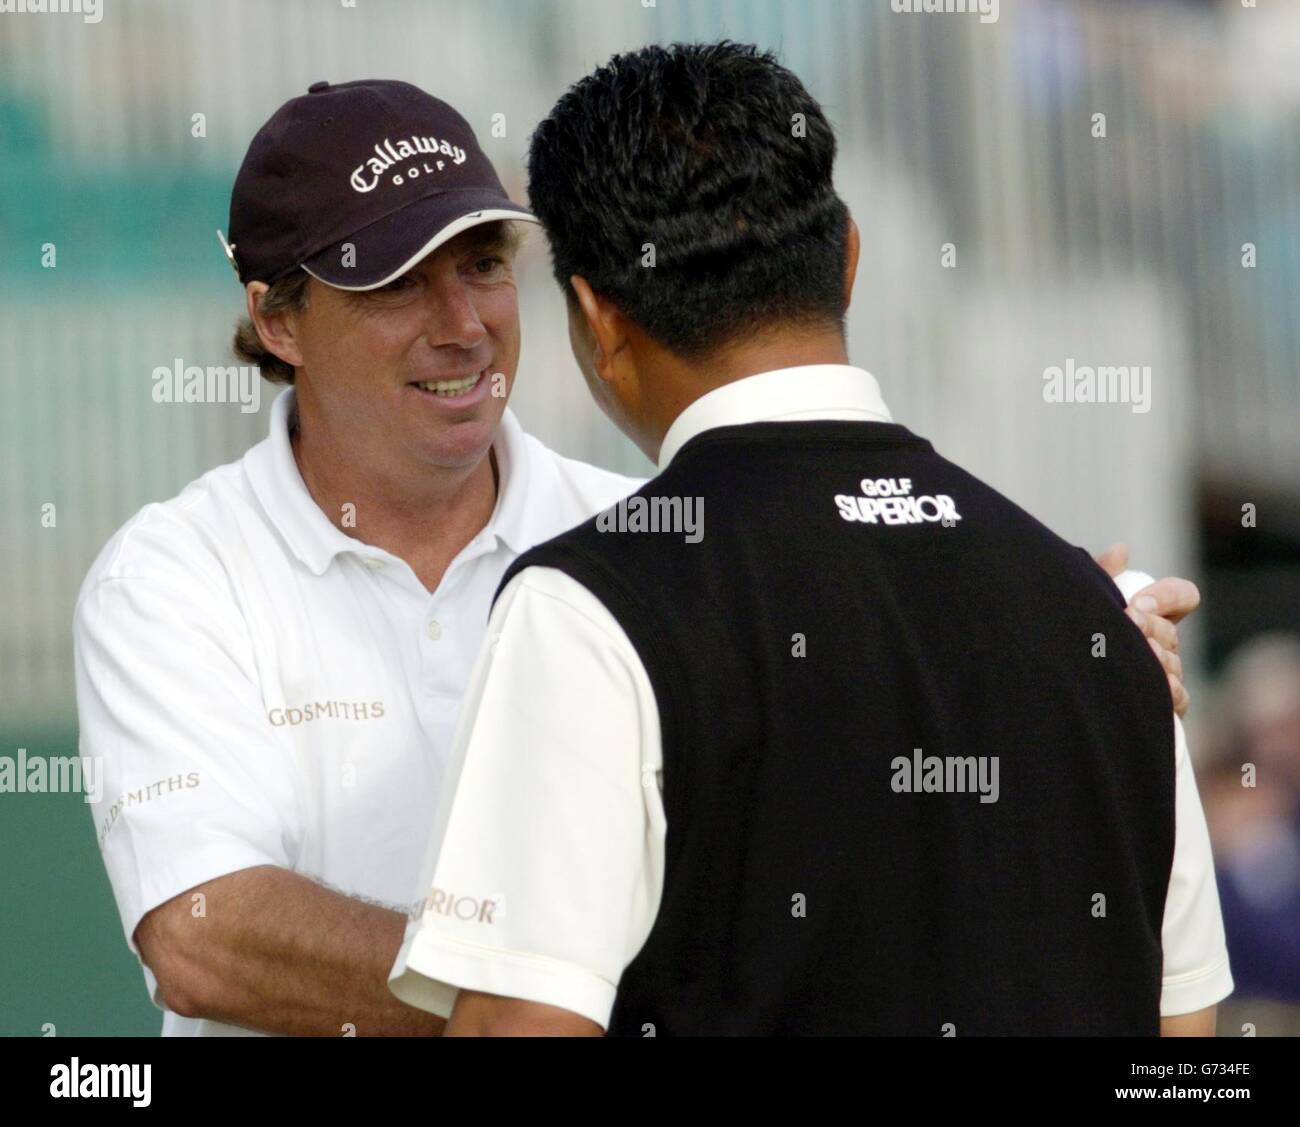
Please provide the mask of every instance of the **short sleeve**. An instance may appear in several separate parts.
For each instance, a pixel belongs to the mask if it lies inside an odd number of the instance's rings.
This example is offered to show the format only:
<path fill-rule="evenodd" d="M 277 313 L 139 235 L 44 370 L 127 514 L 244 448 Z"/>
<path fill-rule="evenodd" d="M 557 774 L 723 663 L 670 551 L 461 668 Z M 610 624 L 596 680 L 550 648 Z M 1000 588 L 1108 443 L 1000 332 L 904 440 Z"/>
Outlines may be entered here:
<path fill-rule="evenodd" d="M 1163 968 L 1160 1016 L 1192 1013 L 1223 1000 L 1233 988 L 1209 837 L 1182 722 L 1175 716 L 1175 850 L 1162 928 Z M 1155 581 L 1149 574 L 1129 569 L 1114 579 L 1126 601 L 1131 601 L 1138 591 Z"/>
<path fill-rule="evenodd" d="M 1163 922 L 1162 941 L 1164 957 L 1161 1017 L 1191 1013 L 1215 1004 L 1232 993 L 1233 986 L 1209 836 L 1181 721 L 1175 718 L 1176 757 L 1175 806 L 1176 833 L 1175 850 Z"/>
<path fill-rule="evenodd" d="M 82 593 L 74 618 L 74 644 L 81 755 L 102 778 L 102 795 L 89 809 L 128 942 L 137 955 L 134 931 L 145 913 L 188 889 L 231 872 L 262 864 L 291 868 L 299 834 L 296 777 L 286 749 L 274 739 L 255 678 L 251 650 L 234 607 L 176 583 L 136 576 L 101 579 Z M 156 1003 L 156 982 L 146 966 L 146 978 Z"/>
<path fill-rule="evenodd" d="M 650 932 L 662 887 L 663 814 L 659 799 L 658 715 L 646 673 L 620 626 L 584 587 L 554 569 L 529 568 L 513 579 L 498 601 L 471 683 L 454 746 L 449 784 L 455 790 L 436 818 L 431 843 L 431 883 L 422 916 L 410 924 L 389 983 L 397 997 L 447 1017 L 460 988 L 554 1005 L 607 1027 L 619 978 Z"/>

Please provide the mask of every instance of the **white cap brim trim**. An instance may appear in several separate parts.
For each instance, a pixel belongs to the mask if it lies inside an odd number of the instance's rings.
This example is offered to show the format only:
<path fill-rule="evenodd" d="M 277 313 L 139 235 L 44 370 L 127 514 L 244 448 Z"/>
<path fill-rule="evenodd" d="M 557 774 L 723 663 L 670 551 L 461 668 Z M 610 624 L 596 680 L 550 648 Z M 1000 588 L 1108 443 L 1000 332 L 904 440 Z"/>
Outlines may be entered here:
<path fill-rule="evenodd" d="M 503 209 L 491 209 L 471 213 L 443 227 L 405 262 L 379 281 L 360 286 L 346 286 L 318 277 L 303 263 L 302 268 L 313 277 L 332 288 L 353 292 L 363 292 L 379 288 L 397 279 L 442 245 L 464 231 L 486 223 L 507 220 L 534 223 L 540 222 L 536 217 L 528 213 Z"/>

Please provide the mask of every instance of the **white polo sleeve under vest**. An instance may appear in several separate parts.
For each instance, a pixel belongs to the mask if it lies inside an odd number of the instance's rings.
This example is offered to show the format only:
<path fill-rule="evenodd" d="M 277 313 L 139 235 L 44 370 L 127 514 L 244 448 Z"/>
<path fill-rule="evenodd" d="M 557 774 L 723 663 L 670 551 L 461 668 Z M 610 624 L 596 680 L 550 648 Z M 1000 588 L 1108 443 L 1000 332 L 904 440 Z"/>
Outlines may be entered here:
<path fill-rule="evenodd" d="M 291 868 L 300 829 L 293 767 L 274 739 L 254 676 L 251 648 L 237 614 L 193 575 L 184 583 L 161 574 L 95 577 L 79 597 L 73 625 L 81 756 L 100 759 L 104 778 L 103 796 L 91 814 L 129 945 L 139 958 L 133 932 L 146 912 L 201 883 L 257 864 Z M 161 1006 L 154 975 L 143 967 L 152 998 Z M 190 910 L 198 918 L 207 906 L 195 901 Z"/>
<path fill-rule="evenodd" d="M 1195 1012 L 1219 1002 L 1230 994 L 1233 988 L 1209 836 L 1183 726 L 1175 716 L 1175 849 L 1162 929 L 1163 966 L 1160 1011 L 1164 1017 Z M 1114 580 L 1128 601 L 1154 580 L 1147 574 L 1128 570 Z"/>
<path fill-rule="evenodd" d="M 409 925 L 389 981 L 398 998 L 447 1017 L 460 988 L 559 1006 L 607 1027 L 620 977 L 649 934 L 662 892 L 664 823 L 661 801 L 658 714 L 648 677 L 621 627 L 589 591 L 556 569 L 532 567 L 515 576 L 496 603 L 463 707 L 444 792 L 431 837 L 423 915 Z"/>

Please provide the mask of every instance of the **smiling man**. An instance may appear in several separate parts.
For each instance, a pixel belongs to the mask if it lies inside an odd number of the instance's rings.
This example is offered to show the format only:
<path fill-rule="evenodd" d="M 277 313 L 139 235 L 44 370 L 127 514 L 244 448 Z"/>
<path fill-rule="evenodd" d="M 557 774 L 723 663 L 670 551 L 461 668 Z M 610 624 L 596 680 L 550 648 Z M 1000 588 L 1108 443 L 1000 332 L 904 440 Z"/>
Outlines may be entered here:
<path fill-rule="evenodd" d="M 82 753 L 103 760 L 106 798 L 96 830 L 129 943 L 141 960 L 166 1033 L 180 1035 L 438 1033 L 443 1019 L 395 1000 L 385 983 L 409 916 L 422 913 L 426 891 L 420 879 L 430 810 L 443 795 L 454 727 L 497 584 L 518 554 L 605 509 L 641 483 L 560 457 L 524 433 L 506 406 L 521 351 L 513 224 L 533 217 L 508 199 L 467 123 L 448 105 L 403 82 L 316 83 L 280 109 L 254 137 L 232 191 L 229 251 L 247 298 L 235 350 L 271 380 L 291 385 L 272 406 L 269 437 L 235 463 L 209 472 L 171 501 L 148 506 L 115 535 L 88 574 L 76 609 L 75 634 Z M 1150 589 L 1154 609 L 1175 618 L 1196 600 L 1190 584 L 1168 579 Z M 1134 610 L 1176 671 L 1176 634 L 1168 620 Z M 492 907 L 455 898 L 434 907 L 495 919 Z"/>
<path fill-rule="evenodd" d="M 451 107 L 402 82 L 319 83 L 281 108 L 254 138 L 232 190 L 229 251 L 245 289 L 249 318 L 237 330 L 236 349 L 270 378 L 293 385 L 273 403 L 269 437 L 238 462 L 209 472 L 172 501 L 147 507 L 112 538 L 87 577 L 77 606 L 75 632 L 82 751 L 107 767 L 100 842 L 125 929 L 170 1035 L 438 1033 L 443 1021 L 395 1000 L 384 983 L 408 916 L 422 899 L 417 876 L 459 706 L 496 585 L 515 556 L 633 490 L 638 482 L 560 457 L 523 432 L 506 407 L 521 350 L 512 222 L 533 218 L 507 197 L 467 123 Z"/>

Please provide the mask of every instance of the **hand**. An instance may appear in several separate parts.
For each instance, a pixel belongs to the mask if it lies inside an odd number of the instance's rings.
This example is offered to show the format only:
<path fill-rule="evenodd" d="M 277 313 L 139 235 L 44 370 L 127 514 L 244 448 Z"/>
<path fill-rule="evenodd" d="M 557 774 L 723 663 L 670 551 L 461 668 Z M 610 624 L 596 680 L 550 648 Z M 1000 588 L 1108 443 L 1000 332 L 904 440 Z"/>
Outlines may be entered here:
<path fill-rule="evenodd" d="M 1199 606 L 1200 596 L 1195 584 L 1183 578 L 1165 577 L 1135 593 L 1126 612 L 1146 637 L 1166 673 L 1176 714 L 1182 717 L 1186 712 L 1191 701 L 1182 680 L 1182 669 L 1176 624 Z M 1125 544 L 1116 544 L 1097 557 L 1097 562 L 1113 579 L 1127 567 L 1128 550 Z"/>

